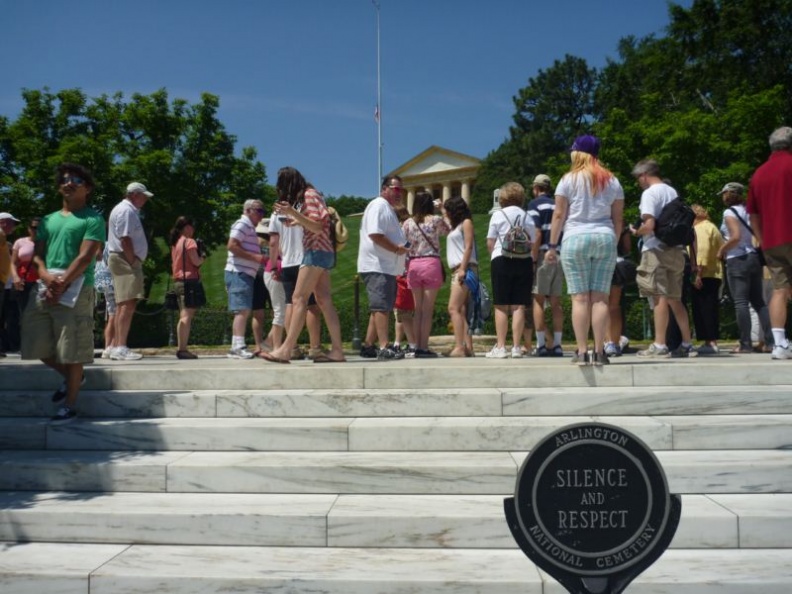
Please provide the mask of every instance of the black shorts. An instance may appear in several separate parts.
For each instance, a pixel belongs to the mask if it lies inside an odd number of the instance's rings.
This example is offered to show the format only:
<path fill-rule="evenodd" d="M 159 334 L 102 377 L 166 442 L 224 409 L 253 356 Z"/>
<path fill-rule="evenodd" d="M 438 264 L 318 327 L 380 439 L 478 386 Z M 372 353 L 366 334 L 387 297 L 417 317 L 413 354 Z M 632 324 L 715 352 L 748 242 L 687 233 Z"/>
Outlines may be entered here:
<path fill-rule="evenodd" d="M 292 304 L 292 298 L 296 286 L 297 278 L 300 266 L 285 267 L 281 268 L 280 278 L 285 292 L 286 304 Z M 316 305 L 316 301 L 313 292 L 308 301 L 308 306 Z"/>
<path fill-rule="evenodd" d="M 491 263 L 491 278 L 493 290 L 493 304 L 502 306 L 509 305 L 522 305 L 529 306 L 532 302 L 533 272 L 533 258 L 520 259 L 497 256 Z"/>
<path fill-rule="evenodd" d="M 255 277 L 253 293 L 252 310 L 259 310 L 267 308 L 272 309 L 272 306 L 270 296 L 263 279 L 263 271 L 259 270 Z"/>

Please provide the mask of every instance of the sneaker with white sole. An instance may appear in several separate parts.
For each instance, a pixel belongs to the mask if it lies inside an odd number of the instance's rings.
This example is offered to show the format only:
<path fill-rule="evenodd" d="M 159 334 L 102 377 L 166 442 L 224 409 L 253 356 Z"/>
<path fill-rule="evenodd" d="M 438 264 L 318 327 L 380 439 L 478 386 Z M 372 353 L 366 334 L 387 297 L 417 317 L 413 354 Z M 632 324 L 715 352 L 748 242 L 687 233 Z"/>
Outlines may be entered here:
<path fill-rule="evenodd" d="M 245 360 L 254 358 L 254 354 L 248 350 L 245 346 L 241 346 L 243 347 L 232 348 L 227 352 L 227 357 L 233 359 L 243 359 Z"/>
<path fill-rule="evenodd" d="M 497 345 L 492 347 L 492 349 L 486 354 L 486 358 L 502 359 L 509 358 L 505 347 L 498 347 Z"/>
<path fill-rule="evenodd" d="M 101 354 L 101 359 L 111 359 L 111 355 L 114 349 L 115 348 L 111 347 L 109 348 L 103 349 L 102 353 Z"/>
<path fill-rule="evenodd" d="M 134 361 L 139 360 L 143 358 L 142 354 L 131 351 L 125 346 L 115 348 L 111 353 L 109 357 L 113 360 L 120 361 Z"/>
<path fill-rule="evenodd" d="M 52 402 L 55 403 L 62 401 L 66 397 L 67 393 L 67 387 L 65 379 L 60 386 L 53 394 L 51 398 Z M 81 381 L 80 386 L 84 385 L 86 381 L 85 375 L 83 373 Z"/>
<path fill-rule="evenodd" d="M 522 358 L 523 355 L 522 350 L 520 346 L 513 346 L 511 350 L 511 358 L 516 359 L 518 358 Z"/>
<path fill-rule="evenodd" d="M 653 343 L 647 349 L 638 351 L 637 356 L 641 358 L 670 358 L 671 354 L 666 345 L 661 347 Z"/>
<path fill-rule="evenodd" d="M 57 412 L 50 420 L 54 423 L 64 423 L 75 419 L 77 415 L 75 410 L 67 406 L 62 406 Z"/>
<path fill-rule="evenodd" d="M 792 350 L 789 343 L 785 346 L 774 346 L 772 352 L 771 358 L 774 360 L 781 360 L 792 359 Z"/>
<path fill-rule="evenodd" d="M 604 347 L 604 351 L 605 355 L 609 356 L 617 356 L 617 347 L 615 343 L 613 342 L 607 342 Z"/>

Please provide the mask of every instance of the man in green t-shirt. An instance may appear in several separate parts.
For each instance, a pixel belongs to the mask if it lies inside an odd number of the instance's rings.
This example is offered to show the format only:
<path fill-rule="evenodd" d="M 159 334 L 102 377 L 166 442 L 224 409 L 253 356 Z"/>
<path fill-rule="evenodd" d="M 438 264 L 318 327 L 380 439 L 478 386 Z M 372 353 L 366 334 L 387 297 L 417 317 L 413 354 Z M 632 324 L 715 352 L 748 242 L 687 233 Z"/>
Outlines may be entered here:
<path fill-rule="evenodd" d="M 63 208 L 44 217 L 39 225 L 33 262 L 37 269 L 40 280 L 38 296 L 30 302 L 22 316 L 22 359 L 39 359 L 64 377 L 63 383 L 52 397 L 53 402 L 65 401 L 52 420 L 56 422 L 66 422 L 76 417 L 75 406 L 80 387 L 84 380 L 83 365 L 93 361 L 94 297 L 94 270 L 95 258 L 106 238 L 105 220 L 91 207 L 87 205 L 87 200 L 95 185 L 90 171 L 80 165 L 65 163 L 56 169 L 56 184 L 63 199 Z"/>

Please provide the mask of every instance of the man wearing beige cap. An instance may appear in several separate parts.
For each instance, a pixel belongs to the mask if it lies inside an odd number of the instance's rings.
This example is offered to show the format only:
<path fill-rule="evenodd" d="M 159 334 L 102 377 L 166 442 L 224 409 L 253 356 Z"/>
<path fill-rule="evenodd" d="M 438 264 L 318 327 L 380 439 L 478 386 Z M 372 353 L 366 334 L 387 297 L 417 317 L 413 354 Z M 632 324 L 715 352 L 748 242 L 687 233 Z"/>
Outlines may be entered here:
<path fill-rule="evenodd" d="M 127 186 L 125 198 L 111 210 L 108 225 L 108 247 L 109 255 L 108 266 L 113 277 L 117 305 L 116 322 L 116 346 L 109 355 L 112 360 L 128 361 L 141 359 L 143 355 L 128 350 L 127 340 L 137 301 L 144 298 L 144 280 L 142 266 L 148 251 L 148 244 L 139 214 L 144 205 L 153 195 L 141 182 L 132 182 Z"/>
<path fill-rule="evenodd" d="M 539 174 L 534 178 L 532 186 L 533 198 L 526 207 L 527 212 L 534 220 L 540 243 L 536 264 L 537 268 L 534 277 L 532 312 L 526 312 L 527 317 L 532 315 L 537 339 L 536 357 L 550 356 L 559 357 L 563 356 L 562 337 L 564 316 L 561 300 L 564 278 L 561 264 L 558 259 L 552 263 L 546 262 L 544 257 L 547 252 L 555 203 L 551 178 L 545 174 Z M 551 348 L 546 343 L 545 301 L 549 297 L 552 320 L 553 340 Z M 559 237 L 558 244 L 562 243 Z"/>

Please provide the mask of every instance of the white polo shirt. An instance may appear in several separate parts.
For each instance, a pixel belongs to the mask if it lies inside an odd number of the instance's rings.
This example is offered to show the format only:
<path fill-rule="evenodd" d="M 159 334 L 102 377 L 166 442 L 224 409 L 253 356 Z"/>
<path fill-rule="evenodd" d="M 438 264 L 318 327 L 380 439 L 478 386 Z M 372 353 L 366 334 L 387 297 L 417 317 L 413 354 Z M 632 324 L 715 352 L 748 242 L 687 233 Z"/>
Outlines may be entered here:
<path fill-rule="evenodd" d="M 139 214 L 139 210 L 126 198 L 113 207 L 109 219 L 107 248 L 112 253 L 124 253 L 121 241 L 122 237 L 129 237 L 132 242 L 133 250 L 136 257 L 142 261 L 146 259 L 148 251 L 148 244 Z"/>

